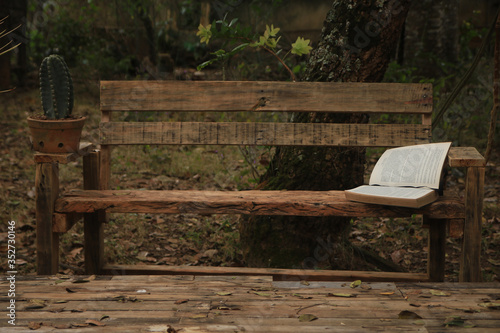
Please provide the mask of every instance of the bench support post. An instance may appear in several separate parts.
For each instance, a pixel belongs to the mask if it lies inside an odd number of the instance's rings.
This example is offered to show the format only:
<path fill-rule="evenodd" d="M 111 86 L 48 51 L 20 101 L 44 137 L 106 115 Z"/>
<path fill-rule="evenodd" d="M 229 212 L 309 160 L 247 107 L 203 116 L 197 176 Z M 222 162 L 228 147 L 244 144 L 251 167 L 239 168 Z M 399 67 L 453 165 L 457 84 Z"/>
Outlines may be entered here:
<path fill-rule="evenodd" d="M 103 212 L 96 212 L 84 214 L 84 245 L 85 269 L 87 274 L 99 274 L 104 264 L 103 259 L 104 255 L 103 246 L 104 248 L 103 227 Z M 99 189 L 100 159 L 99 152 L 92 152 L 83 157 L 84 189 L 87 190 L 94 190 Z"/>
<path fill-rule="evenodd" d="M 428 225 L 429 229 L 428 248 L 428 266 L 427 268 L 429 280 L 435 282 L 440 282 L 444 281 L 445 273 L 445 255 L 446 233 L 446 220 L 435 219 L 431 219 L 424 216 L 424 224 Z"/>
<path fill-rule="evenodd" d="M 36 195 L 36 234 L 37 262 L 37 275 L 52 275 L 57 273 L 59 262 L 59 234 L 54 232 L 52 227 L 54 208 L 54 203 L 58 196 L 59 192 L 59 166 L 56 162 L 49 163 L 36 163 L 35 187 Z"/>
<path fill-rule="evenodd" d="M 482 278 L 480 257 L 481 251 L 482 211 L 484 194 L 484 185 L 485 167 L 467 167 L 465 198 L 465 220 L 459 278 L 459 282 L 481 282 Z"/>

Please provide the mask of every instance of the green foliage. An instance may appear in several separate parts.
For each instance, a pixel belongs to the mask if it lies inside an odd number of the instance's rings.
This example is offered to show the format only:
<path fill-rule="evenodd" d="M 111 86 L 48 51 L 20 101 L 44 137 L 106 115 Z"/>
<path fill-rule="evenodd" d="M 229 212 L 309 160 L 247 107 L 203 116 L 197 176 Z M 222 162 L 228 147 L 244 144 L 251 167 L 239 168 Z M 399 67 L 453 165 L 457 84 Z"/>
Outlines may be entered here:
<path fill-rule="evenodd" d="M 74 101 L 74 96 L 72 79 L 68 67 L 63 58 L 57 55 L 50 55 L 43 60 L 40 69 L 40 91 L 43 110 L 48 119 L 63 119 L 69 117 L 72 112 Z"/>
<path fill-rule="evenodd" d="M 310 41 L 300 37 L 297 38 L 296 42 L 291 44 L 290 50 L 282 57 L 279 55 L 282 51 L 279 42 L 282 36 L 278 36 L 280 29 L 276 27 L 267 25 L 263 34 L 259 35 L 252 32 L 250 28 L 241 26 L 238 22 L 238 18 L 235 18 L 228 22 L 225 17 L 224 19 L 215 21 L 211 24 L 204 26 L 200 24 L 196 35 L 200 37 L 200 42 L 208 45 L 210 41 L 216 39 L 224 41 L 223 47 L 210 54 L 216 57 L 204 62 L 197 67 L 200 70 L 216 62 L 225 62 L 248 47 L 264 50 L 274 56 L 289 73 L 292 80 L 296 80 L 295 73 L 300 72 L 300 67 L 293 70 L 285 63 L 286 56 L 290 53 L 300 56 L 309 54 L 311 50 Z M 224 48 L 229 44 L 238 44 L 227 52 Z"/>
<path fill-rule="evenodd" d="M 305 40 L 305 39 L 301 37 L 297 37 L 297 38 L 296 42 L 292 44 L 292 46 L 291 53 L 299 56 L 309 54 L 312 49 L 312 47 L 308 45 L 310 44 L 310 40 Z"/>
<path fill-rule="evenodd" d="M 462 146 L 472 145 L 479 148 L 485 147 L 489 122 L 489 112 L 492 107 L 492 66 L 493 62 L 492 55 L 492 48 L 489 53 L 485 55 L 461 92 L 445 113 L 442 122 L 438 123 L 433 134 L 435 141 L 451 141 Z M 460 52 L 456 63 L 447 62 L 433 54 L 418 53 L 415 58 L 409 58 L 407 62 L 403 65 L 394 62 L 390 63 L 384 77 L 384 82 L 417 83 L 433 83 L 433 98 L 435 111 L 439 108 L 470 66 L 477 50 L 470 46 L 472 40 L 482 38 L 486 35 L 487 29 L 480 29 L 468 22 L 464 22 L 461 28 L 460 41 Z M 396 119 L 388 115 L 382 115 L 374 120 L 384 123 L 398 121 L 406 123 L 419 122 L 419 117 L 411 116 L 400 116 Z M 423 75 L 419 69 L 418 63 L 436 63 L 436 70 L 432 77 Z"/>
<path fill-rule="evenodd" d="M 212 25 L 210 24 L 205 27 L 201 24 L 200 24 L 198 28 L 197 36 L 200 36 L 200 42 L 202 43 L 206 43 L 208 46 L 209 41 L 212 36 L 211 27 Z"/>

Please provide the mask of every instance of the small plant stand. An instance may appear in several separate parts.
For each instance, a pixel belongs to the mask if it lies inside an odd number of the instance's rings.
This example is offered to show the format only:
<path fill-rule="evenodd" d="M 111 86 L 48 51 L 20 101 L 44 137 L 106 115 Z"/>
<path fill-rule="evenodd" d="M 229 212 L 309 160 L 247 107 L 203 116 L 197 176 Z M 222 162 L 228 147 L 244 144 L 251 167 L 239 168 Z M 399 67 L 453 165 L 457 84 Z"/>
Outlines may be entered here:
<path fill-rule="evenodd" d="M 38 274 L 45 275 L 57 274 L 59 262 L 59 234 L 65 232 L 70 229 L 72 225 L 71 221 L 76 221 L 79 216 L 75 216 L 71 219 L 58 219 L 58 215 L 54 211 L 54 204 L 59 195 L 59 164 L 67 164 L 78 159 L 78 158 L 83 157 L 84 170 L 95 170 L 88 167 L 90 163 L 96 163 L 95 158 L 94 145 L 90 143 L 81 143 L 79 150 L 75 153 L 57 154 L 39 153 L 35 153 L 34 158 L 36 166 L 35 184 L 36 198 L 36 230 L 37 270 Z M 84 184 L 84 188 L 90 189 L 91 184 Z M 84 179 L 92 179 L 92 177 L 87 177 Z"/>

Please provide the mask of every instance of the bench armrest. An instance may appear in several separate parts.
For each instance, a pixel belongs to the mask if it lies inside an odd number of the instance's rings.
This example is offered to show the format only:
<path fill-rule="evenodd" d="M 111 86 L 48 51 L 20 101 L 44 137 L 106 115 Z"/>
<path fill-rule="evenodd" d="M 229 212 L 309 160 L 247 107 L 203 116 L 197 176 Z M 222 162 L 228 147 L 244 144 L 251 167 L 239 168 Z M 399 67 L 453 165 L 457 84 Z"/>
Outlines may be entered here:
<path fill-rule="evenodd" d="M 95 149 L 95 145 L 91 143 L 87 142 L 82 142 L 77 152 L 62 154 L 56 154 L 42 153 L 36 152 L 34 156 L 35 163 L 49 163 L 54 162 L 62 164 L 66 164 L 76 160 L 80 157 L 84 156 L 88 154 Z"/>
<path fill-rule="evenodd" d="M 473 147 L 451 147 L 448 154 L 448 161 L 450 167 L 484 167 L 486 163 L 484 157 Z"/>

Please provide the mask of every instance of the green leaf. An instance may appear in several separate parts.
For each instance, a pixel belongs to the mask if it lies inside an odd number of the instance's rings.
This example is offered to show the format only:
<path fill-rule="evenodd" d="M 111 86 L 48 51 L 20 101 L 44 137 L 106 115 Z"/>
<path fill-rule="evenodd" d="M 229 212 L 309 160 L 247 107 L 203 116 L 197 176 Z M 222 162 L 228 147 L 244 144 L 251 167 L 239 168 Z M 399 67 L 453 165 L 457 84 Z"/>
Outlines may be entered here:
<path fill-rule="evenodd" d="M 309 54 L 312 49 L 312 47 L 308 45 L 310 44 L 310 40 L 309 39 L 305 40 L 305 39 L 301 37 L 297 37 L 296 43 L 292 43 L 292 48 L 291 53 L 300 56 L 305 54 Z"/>
<path fill-rule="evenodd" d="M 273 49 L 275 49 L 276 48 L 279 41 L 281 37 L 277 38 L 279 39 L 271 38 L 266 41 L 266 45 Z"/>
<path fill-rule="evenodd" d="M 230 52 L 231 55 L 233 55 L 243 49 L 247 47 L 248 45 L 249 47 L 249 43 L 246 43 L 242 44 L 236 47 L 232 50 Z"/>
<path fill-rule="evenodd" d="M 280 28 L 274 28 L 274 27 L 272 24 L 270 28 L 267 24 L 266 26 L 266 30 L 264 34 L 264 36 L 273 37 L 275 37 L 280 30 Z"/>
<path fill-rule="evenodd" d="M 361 280 L 355 280 L 357 281 L 353 281 L 350 285 L 351 288 L 355 288 L 361 285 L 362 281 L 361 283 Z"/>
<path fill-rule="evenodd" d="M 213 59 L 206 61 L 201 64 L 197 66 L 197 70 L 199 71 L 204 68 L 210 65 L 216 61 L 218 59 Z"/>
<path fill-rule="evenodd" d="M 202 43 L 206 43 L 208 46 L 209 41 L 212 36 L 211 27 L 213 26 L 210 24 L 205 27 L 201 24 L 200 24 L 198 28 L 198 32 L 195 34 L 200 37 L 200 42 Z"/>
<path fill-rule="evenodd" d="M 266 41 L 267 43 L 267 38 L 263 36 L 260 36 L 259 41 L 260 42 L 256 42 L 257 47 L 258 46 L 262 46 L 265 45 Z"/>
<path fill-rule="evenodd" d="M 236 23 L 238 20 L 238 18 L 234 18 L 233 21 L 232 19 L 228 26 L 231 27 L 232 27 L 232 25 Z"/>
<path fill-rule="evenodd" d="M 226 53 L 225 50 L 221 49 L 220 49 L 216 51 L 211 54 L 218 56 L 217 57 L 223 56 Z"/>
<path fill-rule="evenodd" d="M 403 310 L 405 311 L 401 311 L 398 315 L 398 318 L 401 319 L 422 319 L 422 317 L 415 313 L 411 311 Z"/>

